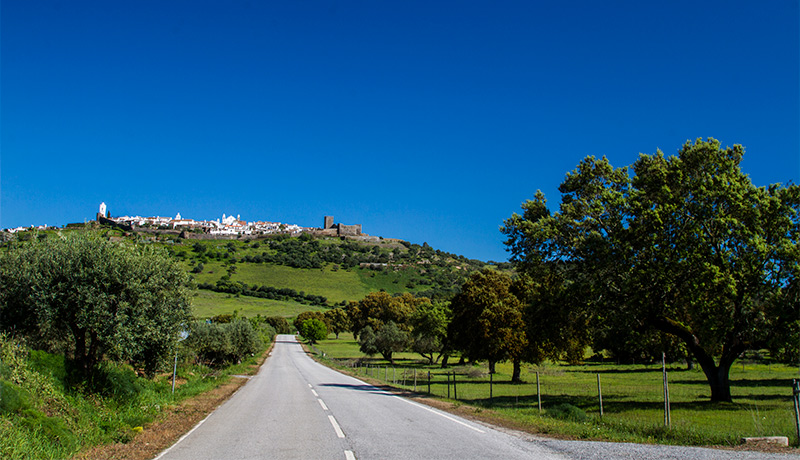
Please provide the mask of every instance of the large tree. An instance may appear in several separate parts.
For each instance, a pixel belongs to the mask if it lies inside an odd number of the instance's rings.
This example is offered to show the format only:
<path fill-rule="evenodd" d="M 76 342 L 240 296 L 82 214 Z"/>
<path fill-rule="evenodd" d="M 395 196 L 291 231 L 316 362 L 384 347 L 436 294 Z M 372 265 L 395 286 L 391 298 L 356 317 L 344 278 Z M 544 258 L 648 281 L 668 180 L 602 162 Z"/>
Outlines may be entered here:
<path fill-rule="evenodd" d="M 407 332 L 410 330 L 409 319 L 416 309 L 421 305 L 431 303 L 427 297 L 417 297 L 409 293 L 405 293 L 399 296 L 393 296 L 385 292 L 372 292 L 357 302 L 350 302 L 345 308 L 350 318 L 351 329 L 355 337 L 359 335 L 361 330 L 369 326 L 376 332 L 389 322 L 393 322 L 401 329 Z"/>
<path fill-rule="evenodd" d="M 523 205 L 524 215 L 512 215 L 503 228 L 512 258 L 523 272 L 544 262 L 562 264 L 571 283 L 581 287 L 582 301 L 573 308 L 585 308 L 594 318 L 595 323 L 644 331 L 653 328 L 680 338 L 706 374 L 713 401 L 731 401 L 729 371 L 735 359 L 746 349 L 768 347 L 792 356 L 797 354 L 800 325 L 800 245 L 800 189 L 797 185 L 756 187 L 739 167 L 745 150 L 740 146 L 722 149 L 717 140 L 687 142 L 676 156 L 665 157 L 660 151 L 652 155 L 641 155 L 631 168 L 614 169 L 606 159 L 585 158 L 566 178 L 559 189 L 563 196 L 559 212 L 552 214 L 545 211 L 543 194 Z"/>
<path fill-rule="evenodd" d="M 409 321 L 412 329 L 411 340 L 411 349 L 428 360 L 429 364 L 434 364 L 447 350 L 447 327 L 451 313 L 448 305 L 441 303 L 428 303 L 419 306 L 412 315 Z"/>
<path fill-rule="evenodd" d="M 337 340 L 341 332 L 347 332 L 350 328 L 350 319 L 344 308 L 338 307 L 323 312 L 328 326 L 328 329 L 335 334 Z"/>
<path fill-rule="evenodd" d="M 173 351 L 180 331 L 191 317 L 189 298 L 185 287 L 188 281 L 186 273 L 165 253 L 149 246 L 110 242 L 91 234 L 64 233 L 16 246 L 0 253 L 0 329 L 27 335 L 35 344 L 55 350 L 63 349 L 79 376 L 86 379 L 104 357 L 128 361 L 150 373 Z"/>
<path fill-rule="evenodd" d="M 512 280 L 508 275 L 492 270 L 484 270 L 472 274 L 463 286 L 461 292 L 452 299 L 451 306 L 453 317 L 448 328 L 448 338 L 452 347 L 463 352 L 465 356 L 472 360 L 488 360 L 490 373 L 495 373 L 495 363 L 511 359 L 514 365 L 512 381 L 520 381 L 520 365 L 527 343 L 523 318 L 522 303 L 512 292 Z"/>

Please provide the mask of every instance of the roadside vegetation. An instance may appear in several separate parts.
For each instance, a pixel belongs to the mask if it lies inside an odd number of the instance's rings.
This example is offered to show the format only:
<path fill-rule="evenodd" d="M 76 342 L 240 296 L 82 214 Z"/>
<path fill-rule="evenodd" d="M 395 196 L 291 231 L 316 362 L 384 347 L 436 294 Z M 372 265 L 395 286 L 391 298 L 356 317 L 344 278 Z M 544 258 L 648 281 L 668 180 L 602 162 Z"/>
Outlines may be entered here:
<path fill-rule="evenodd" d="M 455 364 L 446 368 L 430 364 L 418 354 L 406 352 L 394 353 L 392 362 L 378 355 L 370 357 L 361 352 L 359 342 L 346 332 L 337 340 L 332 336 L 315 344 L 314 351 L 319 361 L 376 384 L 414 392 L 422 399 L 434 398 L 449 404 L 449 408 L 469 417 L 477 417 L 490 422 L 530 432 L 583 439 L 708 446 L 737 446 L 742 437 L 781 435 L 796 439 L 791 396 L 791 380 L 797 376 L 797 367 L 773 363 L 754 353 L 730 370 L 734 403 L 713 403 L 702 371 L 697 367 L 688 371 L 685 365 L 667 364 L 672 421 L 669 427 L 665 426 L 661 362 L 622 364 L 590 360 L 576 366 L 563 362 L 523 365 L 519 383 L 512 382 L 514 367 L 511 362 L 497 363 L 495 374 L 490 374 L 488 362 Z M 600 376 L 604 412 L 600 416 L 597 381 Z M 541 393 L 542 411 L 537 393 L 537 373 Z"/>
<path fill-rule="evenodd" d="M 209 321 L 192 319 L 187 288 L 188 276 L 167 254 L 157 248 L 115 243 L 89 232 L 67 232 L 26 241 L 9 242 L 0 252 L 0 414 L 0 457 L 19 459 L 64 459 L 98 444 L 128 442 L 149 423 L 155 420 L 164 408 L 223 384 L 231 374 L 244 372 L 271 343 L 278 327 L 285 332 L 289 325 L 283 317 L 244 318 L 219 314 Z M 172 393 L 172 369 L 177 364 L 176 389 Z"/>

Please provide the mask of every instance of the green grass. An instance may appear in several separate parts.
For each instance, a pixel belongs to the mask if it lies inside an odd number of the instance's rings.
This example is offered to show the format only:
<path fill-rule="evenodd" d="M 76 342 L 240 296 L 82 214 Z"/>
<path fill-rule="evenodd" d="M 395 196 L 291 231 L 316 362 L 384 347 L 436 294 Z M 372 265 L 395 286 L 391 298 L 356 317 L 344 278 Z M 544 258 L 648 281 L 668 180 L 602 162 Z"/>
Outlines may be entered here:
<path fill-rule="evenodd" d="M 327 298 L 330 303 L 336 303 L 346 300 L 359 300 L 370 292 L 369 288 L 361 282 L 359 275 L 354 271 L 339 270 L 334 272 L 331 268 L 319 269 L 299 269 L 280 265 L 270 264 L 236 263 L 236 272 L 231 277 L 231 281 L 238 281 L 253 285 L 264 285 L 279 288 L 290 288 L 310 294 L 323 296 Z M 197 283 L 214 283 L 228 273 L 222 263 L 213 261 L 204 265 L 204 272 L 194 275 Z"/>
<path fill-rule="evenodd" d="M 427 372 L 431 373 L 430 393 L 447 400 L 448 384 L 446 373 L 450 373 L 450 400 L 458 393 L 458 401 L 474 407 L 477 412 L 491 409 L 494 416 L 541 433 L 555 433 L 578 438 L 693 445 L 736 445 L 744 436 L 787 436 L 797 444 L 791 396 L 791 379 L 797 376 L 797 368 L 751 363 L 735 365 L 731 372 L 733 403 L 710 403 L 710 389 L 700 368 L 689 370 L 676 365 L 668 365 L 672 426 L 665 428 L 661 365 L 627 365 L 589 364 L 577 366 L 550 364 L 538 367 L 529 365 L 523 368 L 523 384 L 510 384 L 511 363 L 499 363 L 493 379 L 491 399 L 489 395 L 489 377 L 486 365 L 455 365 L 445 370 L 437 366 L 426 366 L 419 355 L 408 353 L 395 354 L 395 369 L 384 359 L 364 357 L 350 334 L 341 334 L 339 340 L 327 339 L 316 346 L 337 366 L 369 365 L 358 369 L 360 375 L 383 381 L 400 388 L 413 389 L 415 372 L 418 392 L 428 392 Z M 570 421 L 548 416 L 548 410 L 565 403 L 575 406 L 588 416 L 585 422 Z M 600 418 L 597 387 L 597 374 L 601 381 L 604 415 Z M 539 375 L 543 412 L 539 412 L 536 390 L 536 371 Z M 456 389 L 451 383 L 455 371 Z"/>
<path fill-rule="evenodd" d="M 420 275 L 414 270 L 375 270 L 356 268 L 348 270 L 342 269 L 333 271 L 332 264 L 322 269 L 301 269 L 268 263 L 260 264 L 239 262 L 235 265 L 236 271 L 231 277 L 231 281 L 239 281 L 251 285 L 264 285 L 279 288 L 289 288 L 309 294 L 325 296 L 332 305 L 344 301 L 359 301 L 369 293 L 384 290 L 392 294 L 417 291 L 426 286 L 418 285 L 413 289 L 407 287 L 408 283 Z M 204 264 L 204 272 L 193 275 L 198 283 L 214 283 L 227 273 L 226 265 L 215 260 Z"/>
<path fill-rule="evenodd" d="M 221 293 L 205 290 L 196 290 L 191 295 L 194 316 L 198 318 L 208 318 L 219 315 L 237 312 L 239 316 L 248 317 L 253 317 L 257 315 L 266 316 L 296 317 L 299 313 L 307 311 L 321 311 L 325 308 L 289 301 L 283 301 L 244 296 L 237 297 L 226 293 Z"/>

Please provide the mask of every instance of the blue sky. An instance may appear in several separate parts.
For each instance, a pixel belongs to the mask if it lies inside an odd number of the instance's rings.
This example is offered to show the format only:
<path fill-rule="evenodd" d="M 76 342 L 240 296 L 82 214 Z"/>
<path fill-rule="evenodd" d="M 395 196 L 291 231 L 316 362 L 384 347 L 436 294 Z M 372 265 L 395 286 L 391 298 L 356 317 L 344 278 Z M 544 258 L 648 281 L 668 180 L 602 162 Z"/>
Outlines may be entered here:
<path fill-rule="evenodd" d="M 585 155 L 608 156 L 615 167 L 633 163 L 640 152 L 674 154 L 687 139 L 715 137 L 725 145 L 742 144 L 747 148 L 743 168 L 758 186 L 800 179 L 800 14 L 797 1 L 610 1 L 521 2 L 321 1 L 121 1 L 1 1 L 0 11 L 0 228 L 91 220 L 103 200 L 113 215 L 176 215 L 205 220 L 238 213 L 242 218 L 321 226 L 324 215 L 334 215 L 338 223 L 361 224 L 367 234 L 398 238 L 483 260 L 507 260 L 499 226 L 540 188 L 556 207 L 558 185 Z"/>

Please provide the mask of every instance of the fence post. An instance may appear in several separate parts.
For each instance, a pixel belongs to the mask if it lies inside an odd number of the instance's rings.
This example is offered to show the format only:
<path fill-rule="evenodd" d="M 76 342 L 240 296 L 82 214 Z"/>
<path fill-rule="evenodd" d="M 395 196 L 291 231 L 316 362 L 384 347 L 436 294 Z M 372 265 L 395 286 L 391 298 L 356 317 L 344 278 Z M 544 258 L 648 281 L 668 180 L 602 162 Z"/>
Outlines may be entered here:
<path fill-rule="evenodd" d="M 456 373 L 454 369 L 453 374 L 453 381 L 454 399 L 457 400 L 458 400 L 457 386 L 456 381 Z"/>
<path fill-rule="evenodd" d="M 800 445 L 800 381 L 796 379 L 793 379 L 793 399 L 795 415 L 796 428 L 798 439 L 798 445 Z"/>
<path fill-rule="evenodd" d="M 393 367 L 393 384 L 395 385 L 397 384 L 396 373 L 396 368 Z"/>
<path fill-rule="evenodd" d="M 667 383 L 667 354 L 663 352 L 661 354 L 661 371 L 662 377 L 664 381 L 664 426 L 669 426 L 671 421 L 669 411 L 669 386 Z"/>
<path fill-rule="evenodd" d="M 416 367 L 413 372 L 414 372 L 414 382 L 413 386 L 414 390 L 412 391 L 416 392 L 417 390 L 417 378 Z"/>
<path fill-rule="evenodd" d="M 431 374 L 429 370 L 428 372 L 428 380 L 427 378 L 428 393 L 430 396 L 431 392 Z"/>
<path fill-rule="evenodd" d="M 602 418 L 604 414 L 603 411 L 603 406 L 602 395 L 601 384 L 600 375 L 598 372 L 597 377 L 597 384 L 599 403 L 600 417 Z"/>
<path fill-rule="evenodd" d="M 489 394 L 490 403 L 491 405 L 493 398 L 493 375 L 490 371 L 490 396 Z"/>
<path fill-rule="evenodd" d="M 539 373 L 537 370 L 536 375 L 537 394 L 538 404 L 538 408 L 540 414 L 542 411 L 541 393 L 540 388 L 540 384 Z"/>
<path fill-rule="evenodd" d="M 449 399 L 451 398 L 450 385 L 450 374 L 448 373 L 446 373 L 447 379 L 447 399 Z"/>

